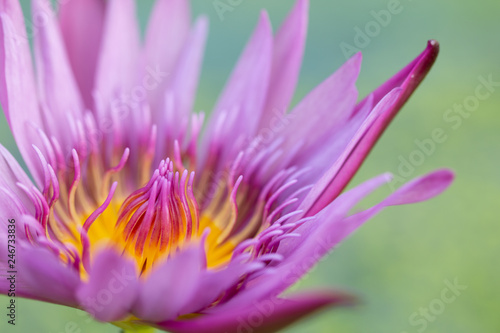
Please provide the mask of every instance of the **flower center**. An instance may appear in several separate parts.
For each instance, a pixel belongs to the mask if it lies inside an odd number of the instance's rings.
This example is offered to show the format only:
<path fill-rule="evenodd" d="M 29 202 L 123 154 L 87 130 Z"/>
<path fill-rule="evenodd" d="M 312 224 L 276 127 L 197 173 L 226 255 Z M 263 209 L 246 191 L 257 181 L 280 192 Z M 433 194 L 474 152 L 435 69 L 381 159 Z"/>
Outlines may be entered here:
<path fill-rule="evenodd" d="M 198 236 L 199 221 L 197 204 L 192 190 L 194 171 L 189 176 L 186 169 L 182 174 L 174 172 L 173 163 L 169 160 L 161 162 L 147 185 L 131 194 L 122 204 L 118 214 L 113 240 L 119 244 L 127 253 L 135 257 L 143 270 L 151 267 L 152 263 L 176 250 L 186 241 Z"/>

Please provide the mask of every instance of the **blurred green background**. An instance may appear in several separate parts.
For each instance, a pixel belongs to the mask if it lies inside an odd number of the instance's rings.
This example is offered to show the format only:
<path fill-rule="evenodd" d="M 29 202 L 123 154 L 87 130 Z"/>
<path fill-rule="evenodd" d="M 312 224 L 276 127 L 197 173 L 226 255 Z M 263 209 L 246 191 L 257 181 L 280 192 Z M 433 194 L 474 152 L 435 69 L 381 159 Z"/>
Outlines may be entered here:
<path fill-rule="evenodd" d="M 414 141 L 428 139 L 435 128 L 442 128 L 448 138 L 411 173 L 411 178 L 440 167 L 450 167 L 456 171 L 456 182 L 445 194 L 431 201 L 415 205 L 390 208 L 377 216 L 326 258 L 294 289 L 319 288 L 337 288 L 353 292 L 361 298 L 361 304 L 352 308 L 324 311 L 284 331 L 289 332 L 449 332 L 460 333 L 478 332 L 491 333 L 500 332 L 500 218 L 498 212 L 500 201 L 500 87 L 495 87 L 489 98 L 482 100 L 474 111 L 455 128 L 443 118 L 447 111 L 475 94 L 481 76 L 500 83 L 500 2 L 495 0 L 471 1 L 400 0 L 401 11 L 362 48 L 364 60 L 358 86 L 362 97 L 414 58 L 425 46 L 428 39 L 437 39 L 441 45 L 441 54 L 430 74 L 386 132 L 352 183 L 357 184 L 371 177 L 387 171 L 397 174 L 401 157 L 407 159 L 418 148 Z M 197 109 L 210 110 L 257 20 L 259 9 L 267 8 L 275 29 L 295 2 L 290 0 L 266 1 L 262 0 L 221 2 L 237 4 L 220 19 L 211 0 L 197 0 L 192 3 L 194 15 L 206 14 L 210 17 L 211 27 L 197 103 Z M 375 19 L 370 12 L 385 9 L 393 1 L 383 0 L 337 1 L 313 0 L 310 9 L 309 33 L 303 68 L 295 100 L 297 101 L 346 61 L 340 45 L 346 43 L 354 46 L 355 26 L 363 30 L 366 24 Z M 26 332 L 72 332 L 72 321 L 83 332 L 118 332 L 114 326 L 92 322 L 76 310 L 19 299 L 17 327 L 11 331 Z M 467 288 L 449 304 L 440 301 L 448 282 L 456 281 Z M 2 143 L 15 152 L 15 145 L 4 119 L 0 123 Z M 139 0 L 139 15 L 143 28 L 154 0 Z M 391 192 L 389 186 L 376 193 L 370 203 Z M 7 327 L 4 314 L 0 326 L 2 332 Z M 0 297 L 0 304 L 6 304 L 6 297 Z M 22 4 L 28 10 L 28 0 Z"/>

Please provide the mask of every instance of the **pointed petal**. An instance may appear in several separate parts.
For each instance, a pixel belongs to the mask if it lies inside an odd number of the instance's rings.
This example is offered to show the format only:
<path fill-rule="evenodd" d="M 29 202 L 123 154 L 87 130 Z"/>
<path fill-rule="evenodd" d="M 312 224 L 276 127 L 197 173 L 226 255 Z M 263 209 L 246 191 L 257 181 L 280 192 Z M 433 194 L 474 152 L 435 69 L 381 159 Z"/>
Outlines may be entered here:
<path fill-rule="evenodd" d="M 60 25 L 68 58 L 86 108 L 92 108 L 94 104 L 92 93 L 93 92 L 98 58 L 103 31 L 106 6 L 106 1 L 102 0 L 73 0 L 62 3 L 59 9 Z"/>
<path fill-rule="evenodd" d="M 34 19 L 41 16 L 45 17 L 44 24 L 40 26 L 38 32 L 34 35 L 35 56 L 37 67 L 37 76 L 39 84 L 40 102 L 50 110 L 50 114 L 45 115 L 47 119 L 57 119 L 57 121 L 46 121 L 48 136 L 54 135 L 62 144 L 73 136 L 68 126 L 63 124 L 68 116 L 78 119 L 83 110 L 83 103 L 66 54 L 61 35 L 51 3 L 47 0 L 34 0 L 32 10 Z"/>
<path fill-rule="evenodd" d="M 165 322 L 158 325 L 163 329 L 180 333 L 238 332 L 271 333 L 283 328 L 324 307 L 335 305 L 344 305 L 352 302 L 352 297 L 345 294 L 324 291 L 322 292 L 309 292 L 291 296 L 287 299 L 275 298 L 269 299 L 259 302 L 249 304 L 245 307 L 222 312 L 215 313 L 208 315 L 203 315 L 198 318 L 190 320 Z"/>
<path fill-rule="evenodd" d="M 19 164 L 6 148 L 0 144 L 0 188 L 9 191 L 14 197 L 18 198 L 23 205 L 28 211 L 33 213 L 33 203 L 21 189 L 17 184 L 20 183 L 30 190 L 33 185 L 31 181 Z M 6 205 L 5 209 L 0 210 L 2 218 L 1 225 L 9 218 L 14 218 L 14 214 L 9 217 L 5 216 L 11 210 L 7 207 L 11 205 Z M 0 198 L 0 202 L 4 202 L 6 201 Z"/>
<path fill-rule="evenodd" d="M 303 236 L 298 239 L 289 239 L 280 246 L 279 253 L 287 257 L 284 265 L 295 265 L 295 272 L 297 278 L 304 274 L 322 257 L 336 245 L 351 234 L 370 218 L 387 206 L 415 203 L 429 199 L 443 192 L 451 183 L 454 175 L 448 170 L 439 170 L 418 178 L 406 184 L 400 188 L 374 207 L 356 214 L 346 217 L 347 213 L 364 197 L 375 189 L 382 182 L 371 181 L 343 194 L 318 214 L 316 220 L 304 224 L 295 231 Z M 286 272 L 287 277 L 283 276 L 283 280 L 290 284 L 294 282 L 285 268 L 280 268 L 280 272 Z M 287 288 L 285 284 L 280 288 Z M 385 181 L 389 180 L 385 175 Z M 383 180 L 380 176 L 378 179 Z"/>
<path fill-rule="evenodd" d="M 171 73 L 175 70 L 177 61 L 182 61 L 181 53 L 183 49 L 187 48 L 186 41 L 188 37 L 190 28 L 190 10 L 189 1 L 185 0 L 158 0 L 155 4 L 149 22 L 146 35 L 145 46 L 145 56 L 147 65 L 153 68 L 159 68 L 162 72 Z M 160 83 L 159 87 L 150 92 L 150 102 L 153 107 L 162 102 L 162 100 L 168 81 L 166 80 Z"/>
<path fill-rule="evenodd" d="M 103 321 L 116 321 L 124 318 L 130 311 L 137 296 L 139 283 L 137 279 L 138 273 L 135 262 L 122 256 L 114 249 L 102 249 L 95 257 L 94 262 L 89 271 L 89 278 L 88 282 L 80 287 L 77 292 L 77 297 L 80 305 L 98 320 Z"/>
<path fill-rule="evenodd" d="M 294 232 L 301 234 L 301 238 L 284 240 L 280 243 L 277 253 L 286 257 L 280 264 L 274 267 L 272 272 L 257 278 L 243 291 L 226 303 L 219 306 L 219 311 L 227 311 L 234 307 L 238 308 L 261 300 L 271 296 L 277 296 L 303 276 L 324 255 L 337 243 L 341 241 L 346 236 L 343 229 L 337 225 L 359 201 L 382 185 L 390 181 L 390 175 L 385 174 L 370 180 L 343 194 L 326 208 L 314 219 L 303 225 Z"/>
<path fill-rule="evenodd" d="M 137 65 L 139 53 L 139 33 L 136 15 L 136 8 L 134 0 L 109 0 L 105 21 L 104 32 L 100 53 L 98 60 L 95 87 L 95 92 L 100 102 L 104 104 L 106 111 L 114 96 L 119 92 L 130 93 L 137 76 L 139 69 Z"/>
<path fill-rule="evenodd" d="M 1 23 L 0 28 L 0 74 L 0 100 L 5 114 L 19 149 L 25 161 L 37 182 L 41 184 L 42 174 L 38 159 L 32 149 L 32 143 L 38 141 L 38 136 L 29 123 L 33 124 L 37 127 L 43 128 L 43 123 L 39 112 L 29 45 L 29 40 L 26 33 L 22 11 L 17 1 L 0 1 L 0 17 Z"/>
<path fill-rule="evenodd" d="M 271 118 L 283 115 L 287 110 L 294 93 L 298 79 L 304 51 L 307 32 L 309 3 L 309 0 L 298 0 L 296 4 L 279 30 L 275 38 L 273 60 L 269 90 L 263 114 L 260 123 L 260 128 L 268 128 L 271 124 Z"/>
<path fill-rule="evenodd" d="M 347 158 L 343 161 L 343 165 L 334 177 L 330 179 L 330 183 L 327 190 L 326 188 L 322 197 L 318 197 L 317 202 L 312 209 L 307 214 L 312 215 L 319 211 L 341 192 L 347 185 L 359 168 L 385 129 L 428 73 L 436 58 L 440 47 L 436 41 L 429 41 L 427 48 L 418 57 L 395 76 L 373 93 L 375 103 L 380 103 L 388 92 L 399 86 L 401 91 L 396 101 L 387 106 L 387 110 L 373 123 L 368 131 L 363 136 Z"/>
<path fill-rule="evenodd" d="M 355 105 L 358 94 L 355 85 L 357 79 L 360 71 L 362 58 L 361 53 L 358 53 L 349 60 L 333 74 L 307 95 L 291 112 L 290 116 L 291 122 L 285 129 L 286 142 L 285 150 L 290 147 L 296 144 L 298 139 L 304 141 L 305 145 L 315 142 L 326 132 L 330 132 L 337 126 L 341 125 L 345 119 L 349 117 L 351 111 Z"/>
<path fill-rule="evenodd" d="M 193 247 L 181 251 L 153 271 L 141 285 L 138 298 L 133 310 L 134 314 L 143 320 L 155 322 L 167 320 L 175 318 L 181 314 L 180 311 L 194 295 L 196 283 L 205 263 L 205 255 L 202 247 Z"/>
<path fill-rule="evenodd" d="M 182 145 L 185 133 L 186 133 L 195 98 L 207 34 L 208 26 L 208 21 L 204 16 L 197 20 L 189 37 L 186 41 L 185 46 L 171 76 L 171 80 L 166 91 L 165 101 L 169 98 L 173 98 L 173 110 L 166 112 L 169 108 L 165 105 L 156 115 L 157 117 L 156 122 L 159 126 L 158 145 L 158 158 L 162 158 L 166 155 L 163 148 L 166 143 L 171 143 L 171 148 L 166 152 L 170 154 L 173 150 L 173 144 L 174 140 L 178 140 Z"/>
<path fill-rule="evenodd" d="M 366 134 L 372 128 L 379 118 L 388 112 L 400 96 L 401 89 L 394 89 L 378 103 L 346 146 L 341 154 L 331 167 L 326 172 L 315 184 L 306 196 L 300 206 L 304 212 L 304 216 L 310 216 L 315 214 L 332 201 L 339 193 L 336 180 L 344 169 L 350 167 L 346 164 L 350 158 L 355 153 L 358 146 Z"/>
<path fill-rule="evenodd" d="M 227 145 L 227 142 L 235 142 L 244 140 L 252 137 L 256 131 L 263 109 L 269 82 L 272 58 L 272 31 L 267 12 L 262 12 L 256 29 L 239 60 L 218 102 L 207 130 L 205 141 L 216 149 L 224 150 L 222 154 L 235 151 L 242 148 L 234 145 Z M 223 128 L 216 128 L 221 122 L 224 118 Z"/>

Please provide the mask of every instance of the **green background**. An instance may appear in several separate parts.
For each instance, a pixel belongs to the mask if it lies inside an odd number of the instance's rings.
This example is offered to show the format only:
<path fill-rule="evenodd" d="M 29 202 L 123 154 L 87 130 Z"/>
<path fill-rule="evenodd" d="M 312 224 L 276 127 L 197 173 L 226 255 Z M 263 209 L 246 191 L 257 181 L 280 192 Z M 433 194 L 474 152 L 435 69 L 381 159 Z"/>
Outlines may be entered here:
<path fill-rule="evenodd" d="M 406 159 L 418 148 L 413 140 L 430 138 L 433 129 L 442 128 L 447 136 L 413 173 L 413 177 L 440 167 L 451 167 L 456 173 L 456 181 L 446 193 L 431 201 L 414 205 L 389 208 L 371 221 L 327 257 L 294 289 L 321 288 L 336 288 L 350 291 L 361 297 L 360 305 L 350 308 L 324 311 L 289 328 L 285 332 L 455 332 L 500 332 L 499 300 L 500 296 L 500 220 L 497 210 L 500 203 L 500 151 L 499 147 L 500 111 L 500 86 L 454 130 L 443 118 L 445 111 L 472 95 L 479 84 L 478 77 L 492 75 L 493 81 L 500 82 L 500 1 L 401 0 L 402 10 L 362 49 L 364 60 L 358 86 L 363 97 L 420 53 L 429 38 L 437 39 L 441 45 L 441 53 L 432 71 L 383 136 L 351 185 L 387 171 L 397 174 L 401 156 Z M 210 0 L 196 0 L 192 5 L 195 16 L 204 13 L 210 17 L 211 27 L 197 103 L 197 109 L 210 110 L 256 22 L 260 8 L 268 9 L 274 28 L 278 27 L 294 1 L 243 0 L 220 20 Z M 353 45 L 356 25 L 362 29 L 373 19 L 370 12 L 387 8 L 389 0 L 336 1 L 314 0 L 311 5 L 308 43 L 295 102 L 346 61 L 339 45 L 343 42 Z M 77 310 L 30 301 L 18 300 L 18 326 L 7 331 L 30 332 L 71 332 L 73 321 L 80 332 L 117 332 L 116 327 L 87 320 Z M 448 280 L 468 287 L 438 315 L 427 321 L 427 326 L 412 325 L 409 318 L 414 313 L 437 304 Z M 0 123 L 2 144 L 15 152 L 16 148 L 4 119 Z M 153 1 L 140 0 L 139 15 L 143 27 Z M 364 206 L 390 193 L 387 186 L 366 202 Z M 4 331 L 6 319 L 2 313 L 0 327 Z M 0 297 L 0 304 L 6 304 L 8 298 Z M 27 10 L 29 1 L 21 1 Z"/>

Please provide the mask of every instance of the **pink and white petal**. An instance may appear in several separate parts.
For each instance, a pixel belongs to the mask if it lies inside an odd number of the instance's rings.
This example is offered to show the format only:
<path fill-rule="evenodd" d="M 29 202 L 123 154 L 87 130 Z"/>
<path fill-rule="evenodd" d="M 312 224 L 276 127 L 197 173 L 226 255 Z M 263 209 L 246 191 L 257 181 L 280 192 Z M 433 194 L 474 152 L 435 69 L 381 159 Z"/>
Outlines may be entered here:
<path fill-rule="evenodd" d="M 147 66 L 157 69 L 162 72 L 171 73 L 175 70 L 177 62 L 182 60 L 182 50 L 188 48 L 186 41 L 189 35 L 190 25 L 190 8 L 188 0 L 158 0 L 155 4 L 150 18 L 146 34 L 145 45 L 144 49 Z M 153 109 L 156 109 L 158 104 L 162 105 L 164 94 L 170 78 L 159 83 L 159 87 L 149 92 L 149 99 Z"/>
<path fill-rule="evenodd" d="M 205 254 L 202 246 L 194 246 L 182 250 L 153 270 L 147 278 L 141 282 L 137 300 L 134 305 L 132 313 L 142 320 L 147 321 L 156 322 L 168 320 L 175 318 L 181 315 L 181 311 L 195 295 L 197 283 L 200 275 L 205 268 L 206 264 Z"/>
<path fill-rule="evenodd" d="M 354 135 L 346 145 L 340 155 L 330 168 L 325 172 L 308 193 L 301 204 L 299 208 L 305 212 L 302 216 L 310 216 L 314 215 L 336 198 L 340 192 L 336 182 L 343 169 L 350 167 L 345 163 L 348 163 L 352 155 L 356 154 L 356 150 L 362 139 L 370 129 L 377 121 L 381 117 L 390 110 L 391 106 L 396 102 L 400 95 L 401 89 L 394 89 L 381 100 L 375 107 L 358 129 Z"/>
<path fill-rule="evenodd" d="M 271 120 L 282 116 L 287 111 L 295 90 L 298 79 L 303 57 L 307 32 L 309 3 L 309 0 L 298 0 L 285 21 L 280 28 L 274 40 L 274 46 L 273 63 L 271 73 L 269 89 L 265 106 L 260 122 L 260 128 L 268 128 L 272 125 Z"/>
<path fill-rule="evenodd" d="M 0 187 L 6 189 L 15 197 L 19 199 L 22 204 L 26 209 L 26 212 L 34 213 L 33 208 L 33 203 L 22 189 L 18 186 L 18 182 L 26 187 L 26 188 L 31 189 L 33 185 L 31 181 L 14 157 L 10 153 L 7 149 L 0 144 Z M 0 213 L 5 213 L 5 210 L 1 210 Z M 6 218 L 2 218 L 2 222 L 4 222 Z M 9 217 L 14 219 L 14 216 Z"/>
<path fill-rule="evenodd" d="M 139 72 L 138 63 L 140 48 L 139 31 L 136 14 L 136 5 L 134 0 L 109 0 L 107 7 L 104 29 L 99 57 L 98 58 L 97 69 L 95 81 L 95 93 L 102 110 L 99 110 L 101 116 L 106 116 L 111 102 L 119 93 L 132 93 L 130 91 L 137 80 Z"/>
<path fill-rule="evenodd" d="M 352 208 L 367 195 L 385 183 L 389 182 L 391 178 L 389 174 L 385 174 L 372 179 L 345 193 L 327 207 L 314 219 L 303 225 L 294 232 L 301 234 L 300 238 L 293 239 L 289 238 L 282 241 L 277 251 L 278 255 L 283 255 L 285 259 L 268 274 L 260 276 L 249 282 L 245 288 L 225 304 L 219 305 L 217 311 L 227 311 L 234 307 L 238 308 L 261 300 L 271 296 L 278 297 L 286 288 L 294 283 L 313 267 L 315 263 L 335 245 L 345 237 L 343 230 L 338 225 Z"/>
<path fill-rule="evenodd" d="M 76 307 L 78 304 L 75 294 L 80 284 L 80 278 L 79 274 L 73 267 L 65 265 L 56 254 L 46 249 L 38 247 L 32 247 L 29 243 L 22 246 L 16 246 L 16 253 L 18 260 L 16 261 L 17 273 L 19 280 L 16 287 L 22 296 L 68 306 Z"/>
<path fill-rule="evenodd" d="M 43 124 L 38 105 L 38 97 L 36 91 L 28 38 L 24 26 L 23 14 L 18 1 L 1 1 L 0 14 L 0 73 L 0 101 L 8 122 L 21 153 L 33 176 L 38 184 L 42 183 L 42 173 L 38 158 L 34 152 L 31 145 L 39 139 L 35 129 L 30 124 L 43 129 Z"/>
<path fill-rule="evenodd" d="M 194 103 L 208 29 L 208 21 L 205 17 L 201 17 L 196 22 L 191 33 L 187 39 L 183 49 L 174 69 L 172 69 L 172 73 L 166 93 L 164 91 L 164 100 L 161 109 L 154 113 L 158 127 L 157 146 L 158 151 L 157 158 L 161 159 L 167 156 L 172 156 L 173 150 L 173 144 L 176 139 L 183 146 L 192 109 Z M 170 143 L 170 147 L 168 147 L 166 152 L 164 148 L 166 143 Z M 164 103 L 172 103 L 171 108 Z"/>
<path fill-rule="evenodd" d="M 87 283 L 81 285 L 77 291 L 76 295 L 80 306 L 98 320 L 103 321 L 117 321 L 124 318 L 130 312 L 137 297 L 139 287 L 138 276 L 138 272 L 135 261 L 129 258 L 124 257 L 114 249 L 110 248 L 104 248 L 94 256 L 94 261 L 89 270 L 89 278 Z"/>
<path fill-rule="evenodd" d="M 308 151 L 328 134 L 334 133 L 341 130 L 355 106 L 358 94 L 355 85 L 360 69 L 362 58 L 360 52 L 350 59 L 340 68 L 311 92 L 284 118 L 283 125 L 275 130 L 270 146 L 276 141 L 283 142 L 279 147 L 279 151 L 285 152 L 283 158 L 278 159 L 263 177 L 262 182 L 264 182 L 277 171 L 287 167 L 294 161 L 300 157 L 300 153 Z M 296 149 L 299 144 L 301 149 Z"/>
<path fill-rule="evenodd" d="M 315 263 L 331 250 L 335 246 L 351 234 L 370 218 L 387 206 L 417 203 L 431 198 L 442 193 L 452 183 L 453 175 L 449 170 L 439 170 L 413 180 L 401 187 L 377 205 L 369 209 L 350 216 L 346 216 L 349 211 L 364 197 L 380 185 L 383 178 L 380 177 L 357 187 L 340 196 L 328 206 L 316 215 L 316 219 L 306 223 L 296 230 L 302 237 L 295 239 L 288 239 L 280 245 L 278 252 L 286 257 L 276 275 L 285 274 L 281 276 L 282 281 L 280 289 L 284 290 L 289 285 L 295 282 L 294 275 L 299 278 L 315 265 Z M 293 276 L 287 269 L 293 269 Z"/>
<path fill-rule="evenodd" d="M 227 291 L 234 287 L 241 281 L 242 277 L 263 268 L 263 263 L 247 263 L 231 262 L 228 266 L 221 270 L 205 270 L 199 275 L 195 286 L 196 290 L 192 299 L 187 302 L 186 306 L 181 309 L 180 313 L 185 314 L 195 313 L 200 311 L 214 303 L 222 295 Z"/>
<path fill-rule="evenodd" d="M 239 60 L 216 106 L 206 131 L 204 141 L 208 146 L 203 149 L 204 152 L 219 154 L 220 163 L 224 163 L 227 158 L 231 157 L 241 149 L 244 140 L 252 138 L 256 131 L 263 109 L 269 85 L 269 80 L 272 63 L 273 41 L 272 30 L 267 13 L 262 11 L 257 27 Z M 235 142 L 228 146 L 227 142 Z"/>
<path fill-rule="evenodd" d="M 66 123 L 67 116 L 78 120 L 83 112 L 83 104 L 80 93 L 68 60 L 62 38 L 60 29 L 54 13 L 50 1 L 46 0 L 34 0 L 32 11 L 34 19 L 37 17 L 45 17 L 44 24 L 40 26 L 38 32 L 34 37 L 35 58 L 37 67 L 37 77 L 39 85 L 40 101 L 42 105 L 50 110 L 50 114 L 45 115 L 47 128 L 46 131 L 49 137 L 55 136 L 61 144 L 68 141 L 72 136 L 70 128 Z M 52 120 L 57 118 L 57 122 Z M 68 151 L 73 147 L 71 146 Z"/>
<path fill-rule="evenodd" d="M 248 304 L 244 307 L 221 312 L 213 313 L 189 320 L 168 321 L 155 325 L 162 329 L 177 333 L 200 333 L 223 332 L 243 332 L 266 333 L 275 332 L 316 311 L 329 306 L 344 305 L 352 304 L 353 298 L 345 294 L 326 291 L 320 292 L 309 292 L 290 296 L 286 299 L 278 298 L 272 298 L 253 303 Z"/>
<path fill-rule="evenodd" d="M 307 214 L 312 215 L 319 211 L 335 198 L 347 185 L 359 168 L 383 132 L 414 91 L 422 81 L 432 66 L 438 54 L 439 46 L 436 41 L 429 41 L 427 48 L 411 63 L 385 84 L 383 85 L 373 93 L 374 101 L 379 104 L 381 103 L 390 91 L 399 87 L 401 91 L 397 99 L 391 103 L 386 105 L 386 111 L 382 113 L 359 140 L 356 146 L 345 159 L 342 166 L 329 181 L 328 187 L 324 189 L 322 194 L 314 199 L 315 204 Z M 326 180 L 324 177 L 322 181 Z"/>
<path fill-rule="evenodd" d="M 65 2 L 59 6 L 59 18 L 61 30 L 70 64 L 86 108 L 92 109 L 94 105 L 94 101 L 92 95 L 94 87 L 98 58 L 104 26 L 104 22 L 106 9 L 106 1 L 102 0 L 73 0 Z"/>

